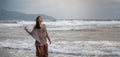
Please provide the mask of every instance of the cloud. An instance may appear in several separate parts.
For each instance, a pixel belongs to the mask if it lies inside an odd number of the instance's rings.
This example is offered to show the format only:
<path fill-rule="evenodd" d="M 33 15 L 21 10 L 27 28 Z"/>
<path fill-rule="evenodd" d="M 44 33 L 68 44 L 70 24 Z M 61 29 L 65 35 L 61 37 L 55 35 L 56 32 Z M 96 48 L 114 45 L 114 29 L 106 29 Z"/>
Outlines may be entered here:
<path fill-rule="evenodd" d="M 2 5 L 1 8 L 4 8 L 8 10 L 14 11 L 18 11 L 23 12 L 29 14 L 45 14 L 53 16 L 57 18 L 85 18 L 89 19 L 90 18 L 105 18 L 103 19 L 108 18 L 120 18 L 120 5 L 119 7 L 120 3 L 120 0 L 5 0 L 0 0 L 0 2 L 2 1 L 2 3 L 0 3 L 0 5 Z"/>

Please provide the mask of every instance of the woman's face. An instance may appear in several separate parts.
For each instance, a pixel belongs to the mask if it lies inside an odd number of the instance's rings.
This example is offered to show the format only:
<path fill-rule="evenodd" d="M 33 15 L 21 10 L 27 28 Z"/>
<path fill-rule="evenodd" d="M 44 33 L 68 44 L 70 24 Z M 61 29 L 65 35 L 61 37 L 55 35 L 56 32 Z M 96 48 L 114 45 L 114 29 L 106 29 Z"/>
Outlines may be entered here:
<path fill-rule="evenodd" d="M 42 18 L 40 16 L 38 20 L 39 24 L 43 23 L 42 22 Z"/>

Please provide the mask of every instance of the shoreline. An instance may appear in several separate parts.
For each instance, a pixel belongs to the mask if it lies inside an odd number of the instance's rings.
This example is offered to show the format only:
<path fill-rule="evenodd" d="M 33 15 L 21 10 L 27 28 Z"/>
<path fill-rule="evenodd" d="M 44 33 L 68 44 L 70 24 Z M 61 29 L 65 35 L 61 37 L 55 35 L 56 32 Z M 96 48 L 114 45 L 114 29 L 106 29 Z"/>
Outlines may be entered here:
<path fill-rule="evenodd" d="M 0 56 L 3 57 L 37 57 L 35 55 L 35 51 L 27 50 L 17 50 L 4 48 L 0 48 Z M 50 53 L 50 51 L 48 57 L 119 57 L 119 55 L 81 55 L 71 54 L 57 53 Z"/>

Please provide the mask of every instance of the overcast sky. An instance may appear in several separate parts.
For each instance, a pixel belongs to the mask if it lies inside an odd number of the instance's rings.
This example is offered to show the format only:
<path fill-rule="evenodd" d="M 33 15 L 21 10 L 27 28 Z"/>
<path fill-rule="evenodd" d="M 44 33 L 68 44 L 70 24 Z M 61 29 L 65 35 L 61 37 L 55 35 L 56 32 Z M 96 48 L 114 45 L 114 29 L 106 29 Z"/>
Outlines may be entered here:
<path fill-rule="evenodd" d="M 1 8 L 11 11 L 17 11 L 22 12 L 28 14 L 44 14 L 55 17 L 55 18 L 59 19 L 64 18 L 69 18 L 67 19 L 71 18 L 84 19 L 120 19 L 120 0 L 0 0 L 0 9 L 3 9 Z"/>

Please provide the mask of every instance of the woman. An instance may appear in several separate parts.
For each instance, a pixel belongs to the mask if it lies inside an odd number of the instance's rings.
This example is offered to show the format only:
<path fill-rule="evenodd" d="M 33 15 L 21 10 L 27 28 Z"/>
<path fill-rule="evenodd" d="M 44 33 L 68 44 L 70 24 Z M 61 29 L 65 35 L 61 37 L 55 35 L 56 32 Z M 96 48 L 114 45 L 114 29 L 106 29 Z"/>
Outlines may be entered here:
<path fill-rule="evenodd" d="M 48 38 L 50 45 L 51 43 L 51 42 L 47 32 L 46 25 L 44 24 L 42 24 L 42 17 L 40 16 L 39 15 L 36 19 L 36 24 L 33 29 L 32 32 L 28 31 L 28 29 L 26 27 L 24 28 L 26 32 L 32 36 L 33 36 L 34 39 L 35 37 L 36 42 L 35 40 L 36 52 L 36 56 L 39 57 L 48 57 L 48 47 L 47 40 Z"/>

